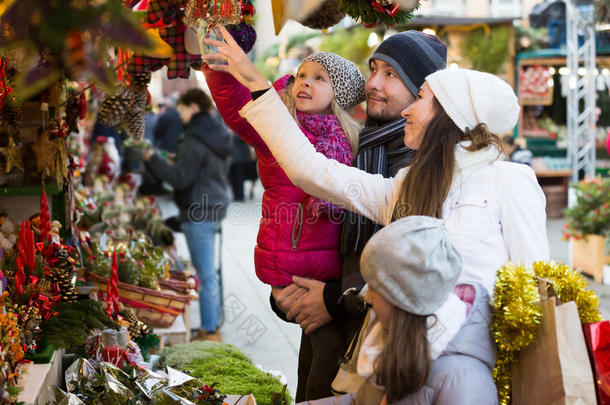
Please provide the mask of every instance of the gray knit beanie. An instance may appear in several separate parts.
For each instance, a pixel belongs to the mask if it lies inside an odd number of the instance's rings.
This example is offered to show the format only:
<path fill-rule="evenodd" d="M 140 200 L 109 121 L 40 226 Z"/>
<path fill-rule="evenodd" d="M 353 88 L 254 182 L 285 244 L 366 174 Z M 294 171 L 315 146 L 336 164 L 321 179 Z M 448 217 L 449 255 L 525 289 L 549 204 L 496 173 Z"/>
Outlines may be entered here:
<path fill-rule="evenodd" d="M 336 101 L 339 106 L 346 111 L 351 109 L 365 100 L 365 81 L 364 77 L 356 65 L 352 62 L 336 54 L 328 52 L 318 52 L 307 57 L 303 62 L 316 62 L 323 66 L 328 72 Z"/>
<path fill-rule="evenodd" d="M 362 276 L 369 286 L 394 305 L 407 312 L 418 315 L 429 315 L 435 313 L 447 299 L 455 286 L 462 267 L 461 256 L 451 242 L 449 234 L 442 221 L 436 218 L 421 216 L 408 216 L 394 222 L 377 232 L 364 247 L 360 262 Z"/>
<path fill-rule="evenodd" d="M 369 60 L 376 59 L 382 60 L 392 66 L 396 71 L 403 82 L 415 98 L 419 89 L 424 83 L 426 76 L 438 70 L 445 68 L 447 63 L 447 49 L 445 44 L 436 36 L 425 34 L 419 31 L 411 30 L 392 35 L 379 45 Z"/>

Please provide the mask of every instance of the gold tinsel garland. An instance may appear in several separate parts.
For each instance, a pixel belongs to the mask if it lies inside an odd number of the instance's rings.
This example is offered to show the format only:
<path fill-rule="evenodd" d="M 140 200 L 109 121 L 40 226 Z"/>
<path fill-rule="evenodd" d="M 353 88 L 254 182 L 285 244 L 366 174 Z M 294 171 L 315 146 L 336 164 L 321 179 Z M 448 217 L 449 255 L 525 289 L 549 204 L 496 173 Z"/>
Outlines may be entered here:
<path fill-rule="evenodd" d="M 499 405 L 508 405 L 510 401 L 513 365 L 517 360 L 520 352 L 535 340 L 537 330 L 542 320 L 542 312 L 539 304 L 540 298 L 536 276 L 550 280 L 561 302 L 575 301 L 578 308 L 581 322 L 586 323 L 597 322 L 602 319 L 599 309 L 599 299 L 593 291 L 587 290 L 588 283 L 582 276 L 565 264 L 560 264 L 553 262 L 536 262 L 529 268 L 522 265 L 509 263 L 498 270 L 495 287 L 494 296 L 491 303 L 493 310 L 493 320 L 490 328 L 492 336 L 498 347 L 496 364 L 492 374 L 498 390 Z"/>

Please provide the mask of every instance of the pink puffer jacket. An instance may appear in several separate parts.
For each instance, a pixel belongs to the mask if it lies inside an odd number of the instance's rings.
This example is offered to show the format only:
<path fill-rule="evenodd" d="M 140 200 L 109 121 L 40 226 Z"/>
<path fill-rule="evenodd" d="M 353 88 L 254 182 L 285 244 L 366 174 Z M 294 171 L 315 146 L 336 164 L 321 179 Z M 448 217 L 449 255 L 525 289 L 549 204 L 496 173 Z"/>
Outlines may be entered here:
<path fill-rule="evenodd" d="M 320 280 L 338 279 L 341 275 L 341 266 L 339 256 L 339 245 L 342 216 L 342 210 L 307 194 L 292 184 L 256 131 L 239 114 L 239 110 L 252 99 L 250 92 L 229 74 L 203 68 L 206 80 L 217 107 L 226 124 L 247 143 L 255 149 L 258 160 L 259 175 L 264 189 L 261 218 L 254 255 L 255 268 L 258 278 L 265 283 L 276 286 L 285 286 L 291 284 L 293 275 Z M 351 165 L 353 158 L 349 142 L 334 115 L 311 115 L 298 113 L 302 130 L 318 151 L 347 165 Z M 285 87 L 288 76 L 284 76 L 273 85 L 279 91 Z"/>

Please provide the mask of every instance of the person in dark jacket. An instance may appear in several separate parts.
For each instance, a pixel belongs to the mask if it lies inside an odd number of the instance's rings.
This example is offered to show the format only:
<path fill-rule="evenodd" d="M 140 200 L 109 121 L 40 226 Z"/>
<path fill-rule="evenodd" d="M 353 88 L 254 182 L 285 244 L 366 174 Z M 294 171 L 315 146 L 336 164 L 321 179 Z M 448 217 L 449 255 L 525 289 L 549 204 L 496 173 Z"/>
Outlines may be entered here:
<path fill-rule="evenodd" d="M 174 199 L 180 210 L 181 228 L 186 237 L 192 261 L 201 283 L 201 289 L 199 298 L 202 334 L 204 338 L 219 340 L 218 326 L 221 294 L 218 275 L 215 266 L 215 234 L 226 213 L 231 200 L 227 177 L 232 148 L 230 134 L 222 122 L 212 113 L 211 99 L 200 89 L 190 89 L 181 95 L 177 102 L 177 109 L 184 124 L 184 131 L 180 138 L 175 163 L 171 164 L 151 150 L 143 151 L 143 157 L 155 174 L 174 187 Z"/>

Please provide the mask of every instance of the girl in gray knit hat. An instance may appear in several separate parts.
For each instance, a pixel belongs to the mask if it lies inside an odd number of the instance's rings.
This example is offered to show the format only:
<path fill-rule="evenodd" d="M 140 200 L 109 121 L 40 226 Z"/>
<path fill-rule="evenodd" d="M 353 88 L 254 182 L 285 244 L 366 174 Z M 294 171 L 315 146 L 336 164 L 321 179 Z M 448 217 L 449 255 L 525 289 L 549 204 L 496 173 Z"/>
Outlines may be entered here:
<path fill-rule="evenodd" d="M 373 320 L 362 331 L 362 340 L 355 363 L 358 375 L 363 381 L 354 398 L 356 404 L 398 403 L 402 405 L 429 404 L 443 405 L 456 404 L 495 404 L 497 398 L 495 385 L 490 374 L 495 362 L 495 348 L 489 333 L 490 312 L 488 295 L 483 286 L 472 283 L 456 285 L 462 266 L 462 260 L 442 220 L 423 216 L 409 216 L 396 221 L 376 233 L 365 246 L 361 258 L 362 275 L 368 286 L 366 301 L 372 306 Z"/>
<path fill-rule="evenodd" d="M 271 285 L 274 297 L 284 288 L 293 284 L 293 275 L 321 281 L 341 278 L 339 247 L 342 210 L 324 201 L 307 194 L 292 184 L 260 138 L 259 134 L 239 116 L 238 110 L 253 98 L 249 91 L 228 74 L 203 68 L 207 83 L 221 115 L 229 127 L 256 151 L 260 179 L 264 187 L 262 217 L 254 253 L 254 263 L 257 276 L 262 282 Z M 364 77 L 353 63 L 333 53 L 321 52 L 308 56 L 300 66 L 295 77 L 288 75 L 277 80 L 273 85 L 305 134 L 304 138 L 326 157 L 351 166 L 357 148 L 359 126 L 347 112 L 364 100 Z M 313 352 L 311 361 L 303 360 L 299 367 L 298 400 L 314 399 L 330 395 L 330 384 L 339 367 L 325 367 L 328 358 L 340 358 L 343 353 L 344 339 L 337 323 L 331 321 L 312 333 L 304 329 L 301 345 L 302 359 Z M 277 308 L 284 317 L 293 318 L 286 308 Z"/>

